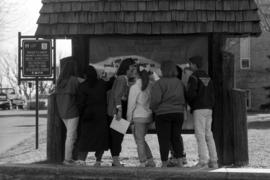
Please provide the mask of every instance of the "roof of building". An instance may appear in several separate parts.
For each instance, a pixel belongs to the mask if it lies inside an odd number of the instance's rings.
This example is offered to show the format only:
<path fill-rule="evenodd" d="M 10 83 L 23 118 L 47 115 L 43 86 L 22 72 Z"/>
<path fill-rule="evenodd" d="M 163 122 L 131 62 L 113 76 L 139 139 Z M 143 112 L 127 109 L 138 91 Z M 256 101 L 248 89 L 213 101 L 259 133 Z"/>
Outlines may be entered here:
<path fill-rule="evenodd" d="M 38 26 L 36 33 L 37 36 L 51 36 L 55 37 L 79 35 L 92 35 L 115 34 L 186 34 L 211 33 L 242 34 L 247 34 L 256 35 L 260 34 L 261 30 L 259 25 L 260 21 L 257 10 L 257 6 L 254 0 L 42 0 L 43 5 L 40 11 L 40 15 L 37 22 Z"/>
<path fill-rule="evenodd" d="M 269 33 L 270 29 L 270 0 L 255 0 L 255 1 L 258 6 L 258 10 L 259 16 L 261 20 L 261 27 L 263 31 L 268 31 Z"/>

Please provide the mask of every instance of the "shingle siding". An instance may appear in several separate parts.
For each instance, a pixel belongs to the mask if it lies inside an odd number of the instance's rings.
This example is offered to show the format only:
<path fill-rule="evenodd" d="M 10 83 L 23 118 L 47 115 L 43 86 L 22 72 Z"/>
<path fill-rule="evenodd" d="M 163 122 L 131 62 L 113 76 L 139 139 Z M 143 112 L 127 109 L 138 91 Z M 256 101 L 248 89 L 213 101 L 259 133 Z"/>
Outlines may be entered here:
<path fill-rule="evenodd" d="M 37 22 L 38 28 L 35 35 L 46 36 L 50 36 L 75 35 L 88 33 L 95 34 L 112 34 L 110 33 L 121 34 L 135 33 L 142 34 L 161 34 L 206 33 L 241 33 L 260 34 L 259 21 L 259 17 L 257 11 L 257 7 L 254 0 L 105 0 L 42 0 L 43 5 L 40 11 L 40 16 Z M 61 27 L 72 28 L 72 30 L 63 29 L 53 24 L 61 24 Z M 124 25 L 124 27 L 119 27 L 119 24 Z M 94 25 L 95 32 L 92 30 Z M 71 32 L 68 34 L 65 32 Z"/>

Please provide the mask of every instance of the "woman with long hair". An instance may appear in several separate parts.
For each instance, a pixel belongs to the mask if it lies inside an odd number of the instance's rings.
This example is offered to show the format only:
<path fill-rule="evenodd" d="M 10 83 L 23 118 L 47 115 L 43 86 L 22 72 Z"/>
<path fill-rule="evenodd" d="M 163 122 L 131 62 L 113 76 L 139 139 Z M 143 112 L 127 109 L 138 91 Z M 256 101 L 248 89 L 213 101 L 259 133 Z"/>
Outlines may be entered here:
<path fill-rule="evenodd" d="M 170 143 L 171 143 L 174 154 L 178 161 L 177 167 L 183 167 L 183 159 L 181 158 L 181 154 L 183 151 L 180 140 L 180 135 L 181 133 L 184 116 L 185 99 L 184 92 L 184 86 L 182 82 L 177 78 L 178 72 L 177 74 L 176 64 L 172 61 L 163 61 L 161 64 L 161 68 L 162 76 L 153 86 L 152 90 L 150 107 L 157 117 L 155 122 L 160 149 L 160 153 L 162 162 L 162 167 L 168 167 L 168 159 L 169 147 Z"/>
<path fill-rule="evenodd" d="M 58 110 L 60 117 L 64 123 L 67 130 L 66 134 L 65 147 L 65 155 L 64 159 L 63 164 L 67 165 L 75 163 L 72 157 L 72 153 L 74 148 L 74 144 L 76 140 L 77 136 L 77 129 L 79 118 L 79 114 L 76 102 L 77 93 L 78 91 L 79 81 L 77 77 L 75 77 L 76 73 L 75 72 L 75 62 L 73 58 L 74 57 L 67 57 L 62 59 L 63 63 L 58 80 L 57 79 L 56 90 L 56 101 Z"/>
<path fill-rule="evenodd" d="M 127 120 L 131 122 L 132 126 L 132 130 L 137 147 L 137 150 L 140 163 L 140 167 L 155 167 L 155 163 L 150 149 L 146 141 L 145 142 L 145 137 L 147 133 L 149 124 L 152 123 L 152 112 L 150 109 L 150 92 L 152 85 L 149 78 L 150 74 L 144 67 L 139 65 L 137 68 L 137 76 L 135 84 L 131 86 L 129 94 L 127 116 Z"/>
<path fill-rule="evenodd" d="M 122 61 L 116 75 L 108 100 L 108 121 L 110 124 L 112 120 L 114 116 L 115 116 L 118 121 L 122 118 L 126 118 L 127 104 L 129 88 L 129 79 L 135 77 L 136 68 L 135 64 L 135 60 L 131 58 L 127 58 Z M 113 161 L 111 166 L 116 166 L 121 167 L 122 165 L 119 160 L 119 156 L 122 148 L 121 146 L 123 139 L 124 135 L 110 128 L 109 135 L 110 149 Z"/>
<path fill-rule="evenodd" d="M 78 104 L 80 117 L 80 121 L 79 125 L 80 133 L 78 142 L 79 156 L 79 161 L 76 162 L 79 164 L 85 164 L 85 162 L 88 152 L 95 152 L 96 161 L 95 166 L 100 166 L 101 162 L 102 156 L 105 150 L 108 150 L 109 146 L 108 138 L 109 132 L 109 127 L 107 121 L 106 111 L 107 109 L 107 96 L 106 89 L 107 91 L 106 83 L 102 79 L 98 79 L 96 69 L 92 66 L 88 66 L 86 69 L 86 80 L 80 84 L 79 88 L 78 97 Z"/>
<path fill-rule="evenodd" d="M 178 161 L 176 157 L 175 159 L 175 154 L 173 150 L 171 143 L 170 146 L 170 152 L 171 156 L 168 162 L 168 167 L 173 167 L 178 165 Z M 182 152 L 180 157 L 181 157 L 183 161 L 183 165 L 187 164 L 186 154 L 184 148 L 184 144 L 183 139 L 181 133 L 180 136 L 180 140 Z M 177 78 L 183 82 L 182 80 L 183 76 L 182 77 L 183 72 L 182 68 L 180 66 L 176 65 L 177 73 L 178 73 Z"/>

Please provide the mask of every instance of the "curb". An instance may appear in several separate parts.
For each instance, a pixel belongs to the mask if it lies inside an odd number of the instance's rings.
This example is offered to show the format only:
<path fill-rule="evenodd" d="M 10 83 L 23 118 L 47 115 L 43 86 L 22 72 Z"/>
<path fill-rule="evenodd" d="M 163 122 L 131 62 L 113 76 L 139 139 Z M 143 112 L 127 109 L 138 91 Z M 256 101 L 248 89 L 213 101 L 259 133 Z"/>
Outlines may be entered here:
<path fill-rule="evenodd" d="M 182 179 L 189 180 L 270 180 L 270 169 L 245 169 L 241 168 L 237 169 L 230 168 L 210 169 L 201 170 L 197 169 L 189 168 L 165 168 L 167 169 L 159 168 L 143 168 L 129 167 L 125 168 L 105 167 L 101 167 L 97 168 L 89 166 L 67 166 L 51 164 L 7 164 L 0 166 L 0 179 L 10 180 L 15 179 L 19 179 L 23 180 L 34 179 L 46 180 L 63 179 L 73 180 L 78 179 L 87 179 L 92 180 L 96 179 L 103 180 L 113 180 L 118 179 L 122 180 L 126 179 L 131 180 L 140 179 L 155 180 L 159 180 L 163 179 L 170 180 Z"/>

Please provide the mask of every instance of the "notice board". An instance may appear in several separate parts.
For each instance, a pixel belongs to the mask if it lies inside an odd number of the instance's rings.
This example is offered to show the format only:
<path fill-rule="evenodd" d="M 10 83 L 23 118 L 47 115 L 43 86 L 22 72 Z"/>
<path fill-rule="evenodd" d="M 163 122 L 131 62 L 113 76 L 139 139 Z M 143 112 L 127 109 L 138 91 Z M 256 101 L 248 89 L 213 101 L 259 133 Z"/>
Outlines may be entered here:
<path fill-rule="evenodd" d="M 51 41 L 49 40 L 23 40 L 22 43 L 22 75 L 25 77 L 48 77 L 52 76 L 52 58 Z"/>

